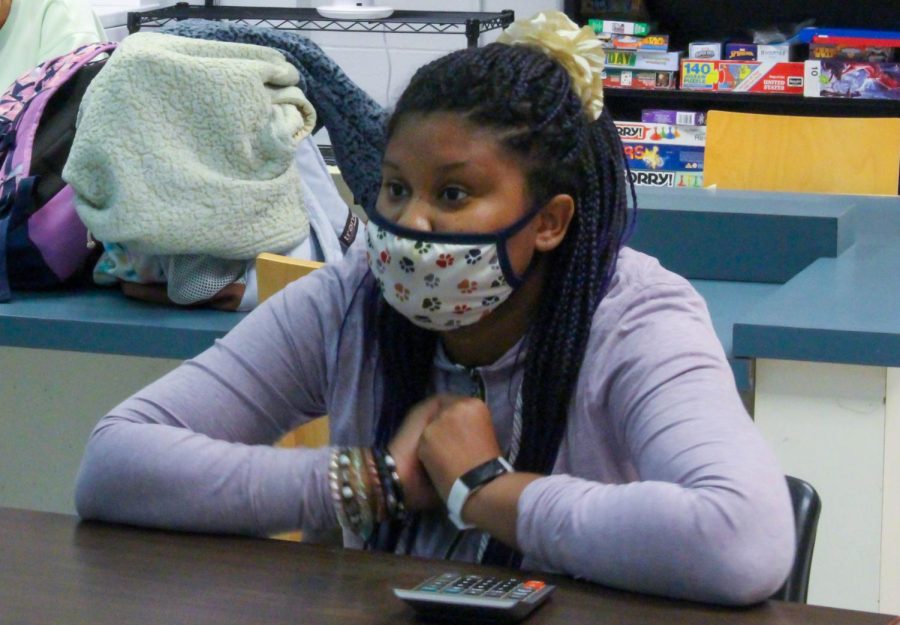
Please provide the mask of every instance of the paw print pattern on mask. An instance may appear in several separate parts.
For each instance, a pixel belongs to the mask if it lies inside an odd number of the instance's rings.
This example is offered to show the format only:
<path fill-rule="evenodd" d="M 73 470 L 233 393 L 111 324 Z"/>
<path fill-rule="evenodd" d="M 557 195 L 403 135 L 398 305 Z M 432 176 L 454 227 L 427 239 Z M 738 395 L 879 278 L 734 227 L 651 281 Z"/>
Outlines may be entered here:
<path fill-rule="evenodd" d="M 417 326 L 437 332 L 453 331 L 477 322 L 499 306 L 507 299 L 513 290 L 503 275 L 503 257 L 496 244 L 482 244 L 476 241 L 467 242 L 423 240 L 401 235 L 370 222 L 365 229 L 369 267 L 383 299 Z"/>
<path fill-rule="evenodd" d="M 398 283 L 394 287 L 395 293 L 398 299 L 405 302 L 409 299 L 410 295 L 410 290 L 403 285 Z"/>
<path fill-rule="evenodd" d="M 435 312 L 441 309 L 442 304 L 439 298 L 433 297 L 425 298 L 422 303 L 422 308 L 431 312 Z"/>

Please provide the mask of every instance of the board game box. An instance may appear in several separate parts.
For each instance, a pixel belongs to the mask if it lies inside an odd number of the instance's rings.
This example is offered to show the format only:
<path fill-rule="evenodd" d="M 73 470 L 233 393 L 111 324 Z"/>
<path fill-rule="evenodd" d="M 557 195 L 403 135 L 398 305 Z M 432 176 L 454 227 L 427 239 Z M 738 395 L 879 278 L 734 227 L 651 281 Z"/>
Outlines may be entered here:
<path fill-rule="evenodd" d="M 703 175 L 702 171 L 631 171 L 628 178 L 637 186 L 665 188 L 703 188 Z"/>
<path fill-rule="evenodd" d="M 650 34 L 650 24 L 642 22 L 622 21 L 607 20 L 592 18 L 588 20 L 588 25 L 592 27 L 595 33 L 606 33 L 644 36 Z"/>
<path fill-rule="evenodd" d="M 706 136 L 706 126 L 677 126 L 673 124 L 668 124 L 616 121 L 615 124 L 620 137 L 623 142 L 656 143 L 670 145 L 680 145 L 700 147 L 705 146 Z"/>
<path fill-rule="evenodd" d="M 680 125 L 691 126 L 705 126 L 707 114 L 701 111 L 682 111 L 666 109 L 643 109 L 641 113 L 641 121 L 645 123 L 656 124 Z"/>
<path fill-rule="evenodd" d="M 620 35 L 610 34 L 606 40 L 600 40 L 608 47 L 620 50 L 637 50 L 667 52 L 669 43 L 669 36 L 662 34 L 649 35 L 644 37 L 628 35 Z"/>
<path fill-rule="evenodd" d="M 662 171 L 667 170 L 702 171 L 704 163 L 704 147 L 625 142 L 623 148 L 630 169 L 634 171 Z"/>
<path fill-rule="evenodd" d="M 681 53 L 677 52 L 663 52 L 636 50 L 606 50 L 606 66 L 612 68 L 626 68 L 640 70 L 678 71 Z"/>
<path fill-rule="evenodd" d="M 605 68 L 602 74 L 604 87 L 615 88 L 648 89 L 675 89 L 677 85 L 676 72 L 668 71 L 636 70 L 611 68 Z"/>

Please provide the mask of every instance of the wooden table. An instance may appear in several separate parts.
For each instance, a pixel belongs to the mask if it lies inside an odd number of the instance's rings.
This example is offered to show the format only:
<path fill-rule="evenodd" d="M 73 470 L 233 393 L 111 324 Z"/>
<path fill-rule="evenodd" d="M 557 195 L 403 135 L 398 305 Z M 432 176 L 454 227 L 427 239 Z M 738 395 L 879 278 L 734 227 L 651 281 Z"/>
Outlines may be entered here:
<path fill-rule="evenodd" d="M 447 568 L 449 564 L 428 560 L 269 540 L 171 533 L 95 523 L 82 523 L 72 516 L 0 508 L 0 623 L 90 625 L 217 624 L 391 624 L 416 622 L 412 611 L 390 593 L 392 585 L 412 585 L 425 576 Z M 774 602 L 747 609 L 730 609 L 667 600 L 611 590 L 591 584 L 550 577 L 559 586 L 552 600 L 526 621 L 530 625 L 561 623 L 568 625 L 609 623 L 714 625 L 719 624 L 900 625 L 900 620 L 892 616 Z M 489 572 L 491 568 L 453 564 L 454 570 Z"/>

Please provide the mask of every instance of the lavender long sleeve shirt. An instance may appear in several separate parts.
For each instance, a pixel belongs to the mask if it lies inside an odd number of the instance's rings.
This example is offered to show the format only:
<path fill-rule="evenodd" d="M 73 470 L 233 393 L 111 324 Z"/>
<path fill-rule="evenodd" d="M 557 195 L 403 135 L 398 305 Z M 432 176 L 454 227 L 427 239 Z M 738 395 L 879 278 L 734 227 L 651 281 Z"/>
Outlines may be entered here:
<path fill-rule="evenodd" d="M 781 585 L 792 563 L 794 547 L 793 519 L 784 477 L 774 456 L 742 406 L 730 370 L 703 301 L 686 280 L 662 268 L 654 258 L 624 248 L 609 292 L 595 312 L 588 345 L 553 474 L 528 484 L 518 502 L 517 536 L 527 568 L 561 572 L 623 589 L 719 603 L 747 603 L 765 599 Z M 81 517 L 193 531 L 266 534 L 293 528 L 315 531 L 337 526 L 327 483 L 328 449 L 286 449 L 269 446 L 284 433 L 320 415 L 329 415 L 332 445 L 371 445 L 382 393 L 377 350 L 364 323 L 373 283 L 362 248 L 354 248 L 346 258 L 291 285 L 259 307 L 214 346 L 123 402 L 102 419 L 90 437 L 77 481 L 76 506 Z M 493 364 L 478 369 L 501 446 L 509 448 L 515 400 L 524 372 L 518 345 Z M 425 516 L 412 553 L 443 558 L 456 533 L 442 510 Z M 433 377 L 435 391 L 467 392 L 473 372 L 453 364 L 439 351 Z M 452 557 L 473 560 L 480 540 L 479 532 L 467 532 Z M 345 535 L 348 546 L 359 542 Z"/>

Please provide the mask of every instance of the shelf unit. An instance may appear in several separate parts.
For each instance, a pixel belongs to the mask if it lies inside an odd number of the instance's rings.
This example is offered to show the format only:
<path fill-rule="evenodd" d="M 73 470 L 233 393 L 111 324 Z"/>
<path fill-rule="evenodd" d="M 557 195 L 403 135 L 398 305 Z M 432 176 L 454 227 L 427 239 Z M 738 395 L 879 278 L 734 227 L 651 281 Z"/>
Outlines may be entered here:
<path fill-rule="evenodd" d="M 856 3 L 848 3 L 844 0 L 822 0 L 812 3 L 801 0 L 762 0 L 749 4 L 730 4 L 727 8 L 712 0 L 645 0 L 648 15 L 643 20 L 657 24 L 660 32 L 671 34 L 673 49 L 686 49 L 688 40 L 716 40 L 738 35 L 746 28 L 781 22 L 798 22 L 813 18 L 817 24 L 837 24 L 859 28 L 870 27 L 874 24 L 900 24 L 900 3 L 877 0 L 860 0 Z M 686 90 L 649 90 L 610 88 L 605 90 L 605 99 L 615 119 L 625 121 L 638 121 L 643 108 L 659 108 L 696 111 L 721 110 L 737 112 L 826 117 L 900 117 L 900 101 L 848 98 L 808 98 L 801 96 L 736 93 L 701 92 Z M 565 0 L 564 9 L 575 22 L 587 23 L 580 10 L 581 0 Z"/>
<path fill-rule="evenodd" d="M 419 33 L 442 34 L 465 34 L 468 47 L 477 47 L 480 35 L 492 30 L 506 27 L 514 21 L 514 11 L 506 10 L 499 12 L 445 12 L 397 10 L 390 17 L 374 20 L 331 19 L 323 17 L 314 9 L 294 8 L 215 6 L 211 0 L 206 0 L 205 6 L 191 5 L 184 2 L 160 9 L 127 13 L 127 25 L 129 33 L 135 33 L 143 27 L 160 27 L 172 21 L 190 19 L 221 20 L 256 24 L 282 30 L 347 32 L 380 32 L 414 34 Z"/>
<path fill-rule="evenodd" d="M 851 98 L 810 98 L 801 96 L 740 93 L 717 93 L 682 90 L 648 90 L 617 88 L 606 88 L 604 92 L 604 99 L 615 119 L 623 121 L 640 121 L 642 108 L 655 108 L 699 111 L 722 110 L 735 112 L 822 117 L 900 117 L 900 101 Z"/>

